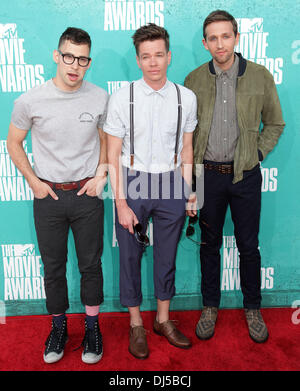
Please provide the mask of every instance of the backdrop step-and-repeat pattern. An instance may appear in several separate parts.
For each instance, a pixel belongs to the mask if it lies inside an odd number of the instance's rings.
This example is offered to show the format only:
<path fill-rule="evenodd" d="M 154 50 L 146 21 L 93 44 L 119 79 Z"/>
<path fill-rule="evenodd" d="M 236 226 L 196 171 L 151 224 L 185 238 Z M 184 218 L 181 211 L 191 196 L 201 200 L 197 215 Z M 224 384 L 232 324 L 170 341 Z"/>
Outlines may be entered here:
<path fill-rule="evenodd" d="M 261 284 L 264 307 L 290 306 L 300 298 L 300 233 L 299 205 L 300 183 L 299 179 L 300 165 L 299 153 L 300 147 L 299 125 L 300 121 L 299 75 L 300 67 L 300 35 L 299 30 L 300 2 L 292 0 L 281 2 L 277 0 L 230 0 L 224 1 L 184 0 L 144 1 L 132 0 L 33 0 L 27 1 L 11 0 L 0 4 L 0 237 L 0 315 L 46 314 L 42 262 L 37 243 L 33 221 L 32 201 L 34 196 L 27 183 L 11 161 L 6 148 L 6 139 L 14 100 L 22 93 L 54 76 L 56 69 L 52 56 L 60 35 L 69 26 L 84 28 L 90 33 L 92 40 L 92 65 L 87 74 L 87 80 L 102 87 L 110 94 L 127 83 L 142 76 L 137 66 L 131 37 L 135 29 L 148 22 L 154 22 L 168 29 L 171 39 L 172 62 L 168 72 L 169 79 L 180 84 L 189 72 L 211 58 L 202 45 L 202 25 L 206 16 L 215 9 L 225 9 L 236 16 L 241 34 L 238 49 L 244 57 L 267 67 L 274 76 L 282 106 L 286 128 L 275 149 L 262 163 L 261 170 L 263 178 L 260 247 L 262 257 Z M 197 309 L 201 307 L 199 246 L 185 237 L 184 229 L 178 248 L 176 280 L 177 295 L 172 302 L 172 309 Z M 123 311 L 119 301 L 119 280 L 118 247 L 114 227 L 114 213 L 109 184 L 105 190 L 105 224 L 103 262 L 105 300 L 101 311 Z M 229 211 L 226 218 L 221 256 L 222 268 L 221 274 L 222 308 L 242 308 L 239 269 L 239 256 Z M 70 312 L 84 312 L 79 296 L 80 276 L 78 270 L 73 238 L 70 233 L 67 272 L 70 303 Z M 142 260 L 143 310 L 151 310 L 156 307 L 153 295 L 152 246 L 146 250 Z M 34 164 L 29 131 L 24 147 L 30 162 Z M 197 225 L 194 239 L 200 241 L 200 230 Z M 152 226 L 150 221 L 149 234 L 152 241 Z"/>

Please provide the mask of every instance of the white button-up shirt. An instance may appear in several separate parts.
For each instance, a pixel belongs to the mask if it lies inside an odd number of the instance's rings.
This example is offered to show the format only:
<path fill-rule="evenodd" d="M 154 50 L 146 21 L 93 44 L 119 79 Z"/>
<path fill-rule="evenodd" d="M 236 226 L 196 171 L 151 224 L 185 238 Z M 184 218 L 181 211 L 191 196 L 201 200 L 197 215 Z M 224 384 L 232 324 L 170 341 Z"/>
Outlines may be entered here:
<path fill-rule="evenodd" d="M 169 171 L 174 169 L 174 158 L 177 128 L 178 108 L 178 103 L 177 92 L 174 84 L 168 80 L 159 91 L 153 90 L 142 78 L 134 83 L 134 170 L 152 173 L 157 173 Z M 130 87 L 127 85 L 112 94 L 109 101 L 107 117 L 103 130 L 109 134 L 123 139 L 122 150 L 122 164 L 126 167 L 130 167 L 130 111 L 129 107 L 130 97 Z M 184 132 L 193 132 L 197 123 L 197 104 L 196 95 L 190 90 L 183 86 L 179 85 L 182 103 L 182 118 L 181 131 L 179 141 L 177 167 L 181 164 L 180 154 L 182 149 L 183 143 L 182 141 Z"/>

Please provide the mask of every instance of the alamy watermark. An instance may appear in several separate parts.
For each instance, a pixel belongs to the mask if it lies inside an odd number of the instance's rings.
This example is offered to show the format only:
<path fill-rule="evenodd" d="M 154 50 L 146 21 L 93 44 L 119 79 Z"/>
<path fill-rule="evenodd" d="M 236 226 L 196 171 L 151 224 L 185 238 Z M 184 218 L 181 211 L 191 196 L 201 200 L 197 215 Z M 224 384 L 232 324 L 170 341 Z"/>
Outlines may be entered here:
<path fill-rule="evenodd" d="M 116 198 L 116 194 L 118 199 L 125 199 L 129 198 L 134 200 L 141 199 L 165 199 L 180 199 L 184 198 L 188 200 L 191 194 L 196 194 L 197 198 L 197 210 L 203 206 L 204 198 L 204 175 L 203 164 L 184 164 L 173 169 L 169 167 L 161 165 L 157 165 L 155 172 L 149 172 L 139 171 L 123 166 L 120 159 L 118 169 L 109 163 L 107 167 L 113 192 L 108 189 L 103 191 L 103 188 L 97 189 L 97 195 L 103 199 L 112 198 Z"/>
<path fill-rule="evenodd" d="M 292 314 L 291 320 L 294 325 L 296 325 L 300 324 L 300 300 L 295 300 L 292 304 L 292 308 L 294 308 L 296 309 Z"/>

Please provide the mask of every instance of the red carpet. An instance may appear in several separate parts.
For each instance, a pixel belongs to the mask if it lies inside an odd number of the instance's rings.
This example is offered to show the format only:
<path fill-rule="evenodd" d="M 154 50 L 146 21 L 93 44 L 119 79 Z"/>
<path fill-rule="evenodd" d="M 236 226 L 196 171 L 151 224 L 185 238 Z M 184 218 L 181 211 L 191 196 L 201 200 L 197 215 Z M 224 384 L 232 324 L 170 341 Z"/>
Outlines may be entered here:
<path fill-rule="evenodd" d="M 102 360 L 94 365 L 88 365 L 81 362 L 81 349 L 72 351 L 82 343 L 84 314 L 68 315 L 68 323 L 69 341 L 66 346 L 64 358 L 56 364 L 44 364 L 43 357 L 44 343 L 50 330 L 50 316 L 28 316 L 8 317 L 5 324 L 0 324 L 0 370 L 5 371 L 111 371 L 243 371 L 291 371 L 300 370 L 300 324 L 296 325 L 292 323 L 291 318 L 293 310 L 289 308 L 263 309 L 262 313 L 267 324 L 270 336 L 267 342 L 263 344 L 256 344 L 249 337 L 243 310 L 220 310 L 216 327 L 215 336 L 207 341 L 200 341 L 195 335 L 195 326 L 199 317 L 200 311 L 193 311 L 171 312 L 171 319 L 179 320 L 179 327 L 193 341 L 193 347 L 188 350 L 182 350 L 169 345 L 166 339 L 155 334 L 152 330 L 154 312 L 143 312 L 144 327 L 149 330 L 148 341 L 150 352 L 149 358 L 145 360 L 137 360 L 128 353 L 128 322 L 129 318 L 127 313 L 106 313 L 100 315 L 100 326 L 104 340 L 104 352 Z"/>

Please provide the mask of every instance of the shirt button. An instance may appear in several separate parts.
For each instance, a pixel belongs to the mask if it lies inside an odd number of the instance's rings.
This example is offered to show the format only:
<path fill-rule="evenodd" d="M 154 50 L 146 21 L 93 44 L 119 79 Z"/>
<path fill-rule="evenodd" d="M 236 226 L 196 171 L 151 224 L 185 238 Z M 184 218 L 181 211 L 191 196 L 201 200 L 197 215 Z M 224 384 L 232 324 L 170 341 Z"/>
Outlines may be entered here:
<path fill-rule="evenodd" d="M 224 119 L 224 122 L 227 122 L 227 119 Z"/>
<path fill-rule="evenodd" d="M 225 103 L 228 101 L 224 100 L 224 104 Z"/>
<path fill-rule="evenodd" d="M 224 141 L 227 141 L 227 138 L 224 138 Z"/>

